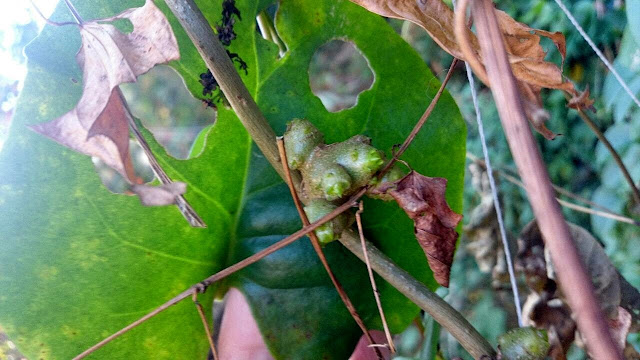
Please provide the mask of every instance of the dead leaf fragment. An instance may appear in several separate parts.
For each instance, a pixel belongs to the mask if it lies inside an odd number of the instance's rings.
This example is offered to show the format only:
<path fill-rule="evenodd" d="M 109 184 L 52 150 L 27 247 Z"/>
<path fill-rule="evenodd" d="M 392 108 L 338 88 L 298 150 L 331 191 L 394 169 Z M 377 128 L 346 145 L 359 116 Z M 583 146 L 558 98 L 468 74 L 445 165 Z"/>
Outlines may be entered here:
<path fill-rule="evenodd" d="M 79 25 L 82 43 L 76 58 L 83 71 L 83 95 L 74 109 L 53 121 L 32 126 L 33 130 L 83 154 L 97 157 L 116 170 L 132 183 L 139 182 L 133 172 L 128 146 L 129 132 L 127 112 L 117 85 L 126 82 L 135 82 L 136 78 L 158 64 L 179 59 L 178 43 L 165 16 L 151 0 L 147 0 L 143 7 L 130 9 L 114 17 L 85 23 Z M 125 34 L 116 29 L 113 25 L 103 23 L 126 18 L 133 24 L 133 32 Z"/>
<path fill-rule="evenodd" d="M 543 109 L 539 94 L 542 88 L 558 89 L 567 91 L 573 94 L 577 93 L 572 83 L 564 80 L 561 67 L 545 60 L 546 53 L 540 43 L 542 37 L 550 38 L 562 56 L 563 62 L 566 55 L 566 42 L 563 33 L 534 29 L 516 21 L 503 11 L 496 10 L 496 16 L 503 35 L 511 66 L 523 96 L 525 110 L 530 121 L 536 130 L 548 139 L 553 139 L 556 135 L 543 125 L 550 115 Z M 442 49 L 458 59 L 468 62 L 473 66 L 475 62 L 471 60 L 477 59 L 478 64 L 482 64 L 482 52 L 475 34 L 468 28 L 465 36 L 468 40 L 473 59 L 468 58 L 459 43 L 455 31 L 454 12 L 441 0 L 350 0 L 372 12 L 383 16 L 411 21 L 426 30 L 431 37 Z M 490 87 L 490 79 L 486 79 L 486 70 L 477 75 Z M 474 71 L 478 71 L 474 66 Z"/>
<path fill-rule="evenodd" d="M 131 187 L 131 191 L 138 195 L 142 204 L 146 206 L 162 206 L 174 204 L 176 203 L 176 198 L 186 192 L 186 184 L 181 182 L 171 182 L 173 183 L 164 184 L 159 186 L 139 185 L 134 185 Z"/>
<path fill-rule="evenodd" d="M 414 171 L 412 171 L 401 179 L 387 184 L 376 190 L 378 192 L 391 195 L 410 218 L 414 220 L 416 238 L 424 251 L 436 280 L 440 285 L 448 287 L 450 272 L 458 234 L 454 229 L 462 219 L 462 215 L 453 212 L 445 200 L 445 193 L 447 180 L 442 178 L 432 178 L 424 176 Z"/>

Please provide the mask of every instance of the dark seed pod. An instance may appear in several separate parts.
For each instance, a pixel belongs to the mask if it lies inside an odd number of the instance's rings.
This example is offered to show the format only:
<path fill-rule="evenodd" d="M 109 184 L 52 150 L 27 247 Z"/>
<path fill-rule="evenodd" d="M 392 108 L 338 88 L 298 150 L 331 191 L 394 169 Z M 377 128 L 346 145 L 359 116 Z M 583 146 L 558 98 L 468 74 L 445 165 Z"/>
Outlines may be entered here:
<path fill-rule="evenodd" d="M 320 226 L 314 231 L 321 245 L 325 245 L 339 238 L 340 234 L 350 225 L 349 217 L 347 214 L 343 213 L 332 220 Z M 310 222 L 317 221 L 338 207 L 323 199 L 312 199 L 304 209 Z"/>
<path fill-rule="evenodd" d="M 324 144 L 324 135 L 312 124 L 308 120 L 298 119 L 293 119 L 288 125 L 287 130 L 284 135 L 285 148 L 288 160 L 288 164 L 291 169 L 300 169 L 307 159 L 312 151 L 318 146 Z"/>
<path fill-rule="evenodd" d="M 520 328 L 511 330 L 498 338 L 499 349 L 503 360 L 543 360 L 546 358 L 550 348 L 546 331 L 537 329 L 530 327 L 525 328 Z"/>

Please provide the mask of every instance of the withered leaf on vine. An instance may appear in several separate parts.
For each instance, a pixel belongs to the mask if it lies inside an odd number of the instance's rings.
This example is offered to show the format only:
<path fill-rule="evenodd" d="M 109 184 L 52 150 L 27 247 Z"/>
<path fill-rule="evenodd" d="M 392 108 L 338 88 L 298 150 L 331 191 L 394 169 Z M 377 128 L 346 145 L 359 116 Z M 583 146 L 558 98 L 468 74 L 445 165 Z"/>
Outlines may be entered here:
<path fill-rule="evenodd" d="M 572 83 L 564 80 L 561 67 L 553 63 L 545 61 L 546 53 L 540 43 L 542 37 L 550 38 L 562 56 L 563 62 L 566 55 L 566 43 L 564 35 L 559 32 L 550 32 L 532 28 L 518 22 L 502 11 L 496 9 L 496 17 L 503 34 L 511 66 L 522 94 L 526 113 L 535 129 L 548 139 L 553 139 L 556 135 L 545 127 L 543 123 L 549 116 L 543 108 L 540 94 L 541 88 L 548 88 L 566 90 L 573 94 L 577 93 Z M 444 50 L 456 58 L 466 60 L 455 36 L 454 12 L 443 0 L 350 0 L 370 11 L 383 16 L 411 21 L 426 30 L 434 41 Z M 482 63 L 482 52 L 475 34 L 469 29 L 468 33 L 472 49 Z"/>
<path fill-rule="evenodd" d="M 83 91 L 80 100 L 71 111 L 52 121 L 32 126 L 33 130 L 81 153 L 99 158 L 122 175 L 132 184 L 139 184 L 143 181 L 135 175 L 129 150 L 129 127 L 130 115 L 118 86 L 126 82 L 135 82 L 137 77 L 146 72 L 156 65 L 179 59 L 178 44 L 167 19 L 151 0 L 147 0 L 144 6 L 127 10 L 114 17 L 78 24 L 82 43 L 76 59 L 83 71 Z M 109 23 L 119 19 L 127 19 L 133 24 L 133 31 L 125 34 Z"/>
<path fill-rule="evenodd" d="M 414 171 L 399 180 L 381 185 L 375 192 L 391 195 L 412 220 L 414 220 L 416 238 L 424 251 L 436 280 L 440 285 L 448 287 L 450 271 L 453 259 L 458 234 L 454 229 L 462 219 L 462 215 L 455 213 L 446 202 L 445 195 L 447 180 L 442 178 L 432 178 L 424 176 Z"/>

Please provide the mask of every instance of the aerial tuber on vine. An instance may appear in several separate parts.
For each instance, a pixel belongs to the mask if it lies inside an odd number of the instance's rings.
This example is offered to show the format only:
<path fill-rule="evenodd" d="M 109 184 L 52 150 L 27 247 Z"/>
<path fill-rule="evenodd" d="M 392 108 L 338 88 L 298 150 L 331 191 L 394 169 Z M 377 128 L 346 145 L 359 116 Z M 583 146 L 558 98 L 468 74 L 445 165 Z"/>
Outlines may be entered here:
<path fill-rule="evenodd" d="M 426 177 L 413 171 L 406 175 L 400 166 L 394 165 L 382 176 L 376 174 L 383 168 L 386 160 L 384 152 L 371 146 L 371 139 L 362 135 L 356 135 L 344 141 L 331 144 L 325 144 L 323 135 L 309 120 L 295 119 L 290 122 L 284 135 L 285 148 L 289 168 L 301 171 L 302 178 L 302 190 L 307 200 L 305 211 L 311 222 L 318 220 L 332 211 L 347 197 L 368 186 L 367 196 L 388 201 L 395 200 L 413 221 L 416 237 L 426 256 L 435 278 L 439 284 L 446 287 L 449 283 L 449 275 L 458 234 L 455 230 L 462 217 L 451 210 L 445 199 L 446 179 Z M 342 232 L 352 224 L 354 218 L 350 214 L 344 213 L 315 230 L 321 244 L 325 245 L 339 238 Z"/>

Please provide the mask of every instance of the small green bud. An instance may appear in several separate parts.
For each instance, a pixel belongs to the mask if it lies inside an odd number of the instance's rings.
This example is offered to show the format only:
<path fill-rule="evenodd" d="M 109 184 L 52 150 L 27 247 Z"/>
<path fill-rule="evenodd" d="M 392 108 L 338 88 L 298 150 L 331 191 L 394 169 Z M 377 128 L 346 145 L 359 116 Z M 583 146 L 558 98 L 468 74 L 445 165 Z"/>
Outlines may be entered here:
<path fill-rule="evenodd" d="M 307 159 L 312 151 L 319 145 L 324 144 L 324 136 L 312 123 L 307 120 L 299 119 L 295 119 L 290 122 L 284 135 L 285 149 L 287 156 L 288 164 L 291 169 L 299 169 Z"/>
<path fill-rule="evenodd" d="M 349 216 L 343 213 L 332 220 L 320 226 L 314 231 L 321 245 L 325 245 L 339 238 L 340 234 L 350 225 Z M 313 199 L 304 209 L 310 222 L 315 222 L 336 209 L 338 207 L 323 199 Z"/>
<path fill-rule="evenodd" d="M 340 199 L 351 186 L 351 178 L 344 168 L 339 165 L 335 164 L 326 170 L 322 176 L 322 189 L 326 199 L 330 201 Z"/>
<path fill-rule="evenodd" d="M 344 167 L 354 180 L 354 184 L 356 188 L 366 185 L 370 180 L 372 175 L 376 173 L 384 164 L 384 153 L 368 144 L 368 139 L 362 136 L 356 136 L 342 143 L 336 144 L 336 162 Z"/>
<path fill-rule="evenodd" d="M 528 327 L 526 328 L 520 328 L 511 330 L 498 338 L 499 349 L 502 355 L 502 359 L 507 360 L 542 360 L 546 358 L 550 348 L 546 331 Z"/>

